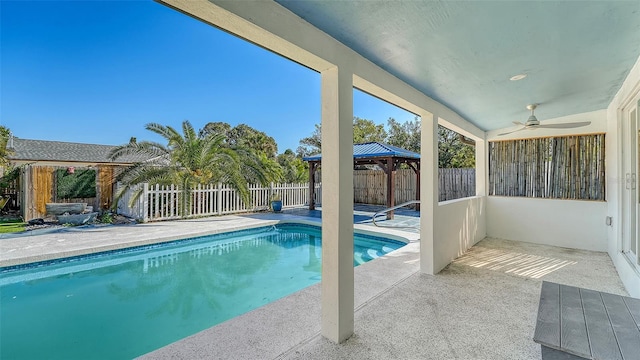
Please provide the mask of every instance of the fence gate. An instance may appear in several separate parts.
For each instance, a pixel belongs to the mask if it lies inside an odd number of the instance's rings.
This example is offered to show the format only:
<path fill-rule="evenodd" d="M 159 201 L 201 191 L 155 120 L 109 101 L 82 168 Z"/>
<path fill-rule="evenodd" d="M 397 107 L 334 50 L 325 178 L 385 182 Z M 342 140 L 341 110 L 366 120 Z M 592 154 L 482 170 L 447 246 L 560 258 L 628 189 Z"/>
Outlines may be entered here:
<path fill-rule="evenodd" d="M 100 209 L 108 209 L 111 207 L 113 199 L 114 175 L 114 170 L 113 166 L 99 166 L 97 174 L 97 191 L 99 198 L 99 205 Z"/>
<path fill-rule="evenodd" d="M 25 190 L 24 213 L 25 222 L 26 221 L 36 218 L 44 217 L 46 213 L 46 203 L 51 202 L 53 185 L 53 167 L 39 166 L 30 166 L 25 169 L 26 180 L 24 183 L 28 186 Z"/>

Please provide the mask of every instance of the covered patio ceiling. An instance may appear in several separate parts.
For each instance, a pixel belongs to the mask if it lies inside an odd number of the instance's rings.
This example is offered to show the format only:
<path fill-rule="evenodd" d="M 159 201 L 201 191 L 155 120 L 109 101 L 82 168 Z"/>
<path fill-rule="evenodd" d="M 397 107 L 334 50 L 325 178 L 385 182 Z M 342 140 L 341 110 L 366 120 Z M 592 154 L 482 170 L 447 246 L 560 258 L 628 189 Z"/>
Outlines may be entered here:
<path fill-rule="evenodd" d="M 606 108 L 640 54 L 640 1 L 369 1 L 275 0 L 280 4 L 390 73 L 453 110 L 485 131 L 511 126 L 513 121 L 524 121 L 528 118 L 527 104 L 540 103 L 536 113 L 540 120 L 587 112 Z M 511 77 L 520 74 L 528 76 L 518 81 L 510 81 Z"/>

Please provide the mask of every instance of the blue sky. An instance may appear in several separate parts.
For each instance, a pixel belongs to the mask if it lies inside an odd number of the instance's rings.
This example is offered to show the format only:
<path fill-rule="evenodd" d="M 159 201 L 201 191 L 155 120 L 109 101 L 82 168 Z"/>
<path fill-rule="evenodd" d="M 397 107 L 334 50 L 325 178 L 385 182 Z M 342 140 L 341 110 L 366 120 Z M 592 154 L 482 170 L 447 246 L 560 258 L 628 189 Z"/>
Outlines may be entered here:
<path fill-rule="evenodd" d="M 134 136 L 141 140 L 159 140 L 143 128 L 146 123 L 153 122 L 178 127 L 186 118 L 198 129 L 212 121 L 223 121 L 234 125 L 245 123 L 275 138 L 280 152 L 288 148 L 295 150 L 300 139 L 311 134 L 315 124 L 320 122 L 320 74 L 152 1 L 0 1 L 0 124 L 9 127 L 17 137 L 35 139 L 121 145 Z M 357 91 L 354 95 L 354 115 L 381 123 L 392 117 L 401 122 L 412 120 L 414 115 Z"/>

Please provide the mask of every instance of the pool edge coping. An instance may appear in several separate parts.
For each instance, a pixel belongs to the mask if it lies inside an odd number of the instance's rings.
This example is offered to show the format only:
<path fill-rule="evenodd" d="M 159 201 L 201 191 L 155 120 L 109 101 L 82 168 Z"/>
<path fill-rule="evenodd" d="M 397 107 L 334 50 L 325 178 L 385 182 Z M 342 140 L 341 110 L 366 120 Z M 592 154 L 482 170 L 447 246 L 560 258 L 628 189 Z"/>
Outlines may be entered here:
<path fill-rule="evenodd" d="M 93 246 L 65 251 L 48 253 L 7 259 L 8 260 L 0 259 L 0 269 L 5 268 L 23 265 L 27 266 L 31 264 L 100 253 L 158 244 L 223 233 L 246 230 L 266 226 L 289 223 L 310 225 L 322 227 L 322 223 L 316 219 L 312 219 L 301 217 L 297 218 L 275 219 L 253 219 L 259 222 L 242 225 L 242 224 L 219 229 L 211 229 L 186 235 L 184 234 L 178 234 L 165 237 L 144 239 L 135 241 Z M 392 232 L 372 230 L 370 225 L 354 224 L 354 232 L 362 233 L 366 235 L 386 237 L 398 241 L 404 242 L 408 244 L 417 241 L 417 239 L 412 239 L 411 233 L 397 234 L 397 230 Z"/>

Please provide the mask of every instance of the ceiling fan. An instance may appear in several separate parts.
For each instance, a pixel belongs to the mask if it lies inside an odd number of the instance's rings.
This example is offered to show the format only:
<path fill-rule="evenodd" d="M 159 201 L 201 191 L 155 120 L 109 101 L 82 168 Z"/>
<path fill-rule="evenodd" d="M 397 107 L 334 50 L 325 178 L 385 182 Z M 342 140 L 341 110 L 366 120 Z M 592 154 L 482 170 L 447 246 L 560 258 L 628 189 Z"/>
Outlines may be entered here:
<path fill-rule="evenodd" d="M 534 114 L 534 110 L 537 108 L 538 104 L 529 104 L 526 108 L 532 112 L 528 119 L 524 124 L 520 122 L 516 121 L 512 122 L 516 125 L 522 126 L 521 128 L 511 131 L 499 134 L 497 136 L 501 136 L 524 130 L 534 130 L 540 128 L 565 129 L 572 128 L 576 128 L 586 126 L 591 124 L 591 121 L 579 122 L 566 123 L 546 124 L 541 124 Z"/>

